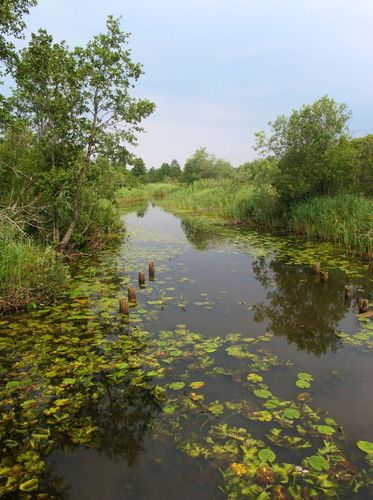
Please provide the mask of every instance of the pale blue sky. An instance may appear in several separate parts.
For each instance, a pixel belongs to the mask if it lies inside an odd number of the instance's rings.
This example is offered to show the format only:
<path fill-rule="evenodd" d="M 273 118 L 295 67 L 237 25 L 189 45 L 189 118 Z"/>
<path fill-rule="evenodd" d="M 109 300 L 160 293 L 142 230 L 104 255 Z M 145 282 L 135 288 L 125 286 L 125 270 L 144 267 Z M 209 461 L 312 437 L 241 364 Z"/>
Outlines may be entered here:
<path fill-rule="evenodd" d="M 64 39 L 71 45 L 84 43 L 94 34 L 104 29 L 107 14 L 123 15 L 123 30 L 132 33 L 130 41 L 134 59 L 143 63 L 145 74 L 137 86 L 136 95 L 149 98 L 158 105 L 153 116 L 144 122 L 147 133 L 140 136 L 137 154 L 143 157 L 148 167 L 176 158 L 181 164 L 198 147 L 205 146 L 209 152 L 229 160 L 236 165 L 253 158 L 254 132 L 264 128 L 269 120 L 327 94 L 339 101 L 346 102 L 353 111 L 351 130 L 355 136 L 373 132 L 373 0 L 138 0 L 39 0 L 39 4 L 27 19 L 29 31 L 44 27 L 58 39 Z"/>

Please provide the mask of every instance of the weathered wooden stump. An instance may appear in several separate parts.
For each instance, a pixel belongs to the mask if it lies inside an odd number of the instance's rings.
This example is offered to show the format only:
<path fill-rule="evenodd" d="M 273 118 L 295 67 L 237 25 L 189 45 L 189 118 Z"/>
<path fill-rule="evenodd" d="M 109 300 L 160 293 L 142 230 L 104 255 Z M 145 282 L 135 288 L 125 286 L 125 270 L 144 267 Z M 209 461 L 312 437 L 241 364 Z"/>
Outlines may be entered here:
<path fill-rule="evenodd" d="M 146 279 L 145 274 L 144 272 L 139 272 L 138 279 L 140 287 L 144 287 L 146 283 Z"/>
<path fill-rule="evenodd" d="M 313 270 L 314 274 L 320 274 L 321 272 L 321 266 L 320 262 L 315 262 L 313 266 Z"/>
<path fill-rule="evenodd" d="M 367 299 L 361 299 L 359 303 L 359 314 L 365 313 L 368 312 L 369 308 L 369 300 Z"/>
<path fill-rule="evenodd" d="M 351 285 L 345 285 L 344 290 L 344 296 L 346 300 L 348 300 L 352 298 L 353 292 L 353 286 Z"/>
<path fill-rule="evenodd" d="M 129 311 L 129 304 L 127 299 L 120 299 L 119 302 L 119 312 L 122 314 L 128 315 Z"/>
<path fill-rule="evenodd" d="M 154 280 L 155 278 L 155 265 L 154 260 L 150 260 L 149 265 L 149 278 L 150 280 Z"/>
<path fill-rule="evenodd" d="M 136 288 L 133 286 L 129 286 L 128 289 L 128 300 L 130 304 L 130 305 L 134 305 L 137 303 L 136 292 Z"/>
<path fill-rule="evenodd" d="M 321 271 L 320 273 L 320 277 L 321 281 L 325 283 L 329 281 L 329 272 L 327 271 Z"/>

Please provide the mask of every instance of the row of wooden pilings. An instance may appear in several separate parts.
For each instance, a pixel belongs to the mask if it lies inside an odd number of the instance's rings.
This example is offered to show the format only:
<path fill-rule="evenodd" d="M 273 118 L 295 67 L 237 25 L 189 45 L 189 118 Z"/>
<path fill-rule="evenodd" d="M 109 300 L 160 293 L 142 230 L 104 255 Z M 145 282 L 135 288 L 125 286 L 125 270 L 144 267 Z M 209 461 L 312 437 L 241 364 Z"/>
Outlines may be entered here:
<path fill-rule="evenodd" d="M 137 291 L 135 286 L 131 285 L 128 288 L 128 298 L 121 298 L 119 301 L 119 311 L 121 314 L 128 315 L 129 313 L 129 308 L 137 305 Z M 155 278 L 155 264 L 153 259 L 149 263 L 149 280 L 154 282 Z M 145 272 L 141 271 L 138 275 L 139 288 L 144 288 L 146 284 L 146 277 Z"/>
<path fill-rule="evenodd" d="M 320 262 L 315 262 L 313 266 L 313 272 L 320 277 L 320 282 L 329 282 L 329 271 L 322 270 Z M 359 304 L 359 314 L 367 314 L 369 311 L 369 299 L 360 299 Z M 353 294 L 353 285 L 344 285 L 344 296 L 346 300 L 352 299 Z M 373 317 L 373 311 L 371 311 L 372 315 Z"/>

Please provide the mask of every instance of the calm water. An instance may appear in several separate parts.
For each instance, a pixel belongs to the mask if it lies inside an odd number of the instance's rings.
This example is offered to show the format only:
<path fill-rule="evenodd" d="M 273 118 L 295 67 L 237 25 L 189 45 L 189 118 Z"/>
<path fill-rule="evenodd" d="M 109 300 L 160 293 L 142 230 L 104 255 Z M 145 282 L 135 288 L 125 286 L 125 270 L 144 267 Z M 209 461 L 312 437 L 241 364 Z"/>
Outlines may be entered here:
<path fill-rule="evenodd" d="M 1 403 L 0 435 L 2 442 L 0 477 L 0 493 L 10 498 L 113 499 L 311 498 L 315 497 L 370 498 L 368 483 L 373 480 L 373 471 L 366 454 L 356 446 L 358 440 L 373 442 L 373 330 L 371 321 L 358 321 L 356 304 L 360 297 L 372 297 L 373 279 L 368 265 L 347 258 L 333 245 L 311 243 L 298 238 L 285 238 L 212 223 L 203 219 L 181 219 L 151 205 L 124 216 L 127 233 L 118 249 L 103 252 L 95 259 L 80 263 L 74 271 L 72 286 L 58 305 L 0 319 Z M 118 299 L 125 296 L 128 284 L 137 284 L 137 275 L 153 257 L 156 263 L 156 279 L 138 292 L 137 307 L 131 308 L 128 320 L 118 314 Z M 321 284 L 311 271 L 314 260 L 330 271 L 330 282 Z M 346 302 L 343 288 L 346 283 L 354 284 L 354 298 Z"/>

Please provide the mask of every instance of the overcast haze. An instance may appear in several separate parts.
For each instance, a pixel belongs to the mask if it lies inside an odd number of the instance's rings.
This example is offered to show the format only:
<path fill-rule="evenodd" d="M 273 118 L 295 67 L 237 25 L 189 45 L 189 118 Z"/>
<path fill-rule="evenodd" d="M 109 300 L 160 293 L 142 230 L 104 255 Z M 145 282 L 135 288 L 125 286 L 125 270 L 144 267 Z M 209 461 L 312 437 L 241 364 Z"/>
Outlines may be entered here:
<path fill-rule="evenodd" d="M 57 40 L 64 39 L 71 45 L 82 44 L 98 32 L 104 30 L 106 15 L 123 15 L 122 30 L 133 33 L 130 40 L 134 60 L 143 63 L 145 74 L 136 86 L 136 95 L 148 98 L 156 103 L 157 111 L 144 123 L 147 133 L 140 136 L 136 153 L 143 157 L 148 167 L 156 166 L 175 157 L 182 164 L 199 146 L 205 146 L 209 152 L 226 159 L 237 165 L 254 157 L 253 136 L 255 131 L 265 128 L 269 120 L 327 94 L 340 102 L 346 102 L 353 112 L 351 131 L 355 136 L 373 132 L 373 48 L 373 0 L 173 0 L 39 0 L 39 4 L 26 19 L 29 32 L 44 26 Z"/>

